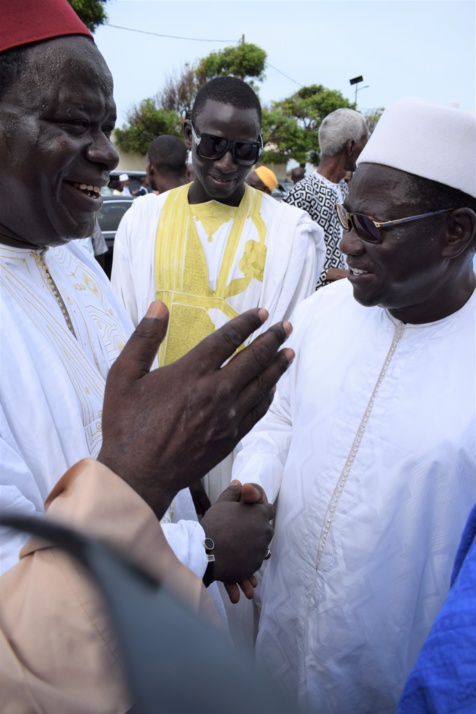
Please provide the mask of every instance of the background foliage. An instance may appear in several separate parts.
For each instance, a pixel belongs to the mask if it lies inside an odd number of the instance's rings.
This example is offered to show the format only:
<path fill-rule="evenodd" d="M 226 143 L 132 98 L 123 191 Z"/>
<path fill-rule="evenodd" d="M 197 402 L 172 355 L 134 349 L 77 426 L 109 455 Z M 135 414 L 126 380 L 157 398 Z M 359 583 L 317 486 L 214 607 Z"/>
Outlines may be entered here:
<path fill-rule="evenodd" d="M 106 23 L 108 18 L 104 8 L 104 6 L 107 0 L 68 0 L 68 1 L 83 22 L 92 33 L 98 26 Z"/>
<path fill-rule="evenodd" d="M 144 156 L 151 141 L 161 134 L 182 135 L 183 121 L 190 116 L 194 99 L 200 87 L 215 76 L 234 75 L 249 83 L 259 93 L 259 83 L 265 79 L 267 53 L 255 44 L 243 42 L 236 46 L 230 46 L 201 58 L 195 63 L 186 65 L 166 78 L 164 85 L 155 97 L 144 99 L 128 113 L 126 126 L 115 129 L 114 138 L 119 149 L 125 152 Z M 319 160 L 318 128 L 325 116 L 340 107 L 356 108 L 339 91 L 327 88 L 319 84 L 313 84 L 302 88 L 283 100 L 272 102 L 270 106 L 263 106 L 263 134 L 265 145 L 261 160 L 264 164 L 284 164 L 293 159 L 303 165 L 307 162 L 317 165 Z M 68 0 L 88 28 L 93 32 L 98 26 L 108 21 L 104 6 L 107 0 Z M 366 118 L 371 133 L 383 110 L 375 109 Z"/>
<path fill-rule="evenodd" d="M 263 81 L 266 56 L 265 51 L 252 43 L 241 43 L 240 45 L 226 48 L 208 55 L 193 65 L 185 65 L 180 71 L 169 76 L 166 80 L 163 88 L 155 97 L 144 100 L 127 115 L 127 125 L 121 129 L 116 129 L 114 137 L 119 148 L 125 152 L 145 155 L 150 141 L 160 134 L 167 133 L 180 136 L 184 120 L 190 116 L 194 99 L 199 89 L 210 79 L 217 76 L 232 74 L 250 83 L 255 79 Z"/>

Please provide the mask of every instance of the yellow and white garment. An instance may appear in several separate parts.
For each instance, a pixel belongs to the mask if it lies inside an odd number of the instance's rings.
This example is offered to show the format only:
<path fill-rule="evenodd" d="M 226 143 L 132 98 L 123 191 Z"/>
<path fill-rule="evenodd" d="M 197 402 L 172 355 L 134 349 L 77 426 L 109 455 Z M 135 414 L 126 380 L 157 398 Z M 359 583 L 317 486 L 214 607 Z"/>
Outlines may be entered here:
<path fill-rule="evenodd" d="M 320 270 L 325 258 L 325 248 L 322 229 L 303 211 L 286 205 L 247 186 L 241 205 L 235 208 L 212 201 L 197 205 L 189 205 L 187 200 L 189 184 L 157 196 L 152 194 L 136 199 L 121 221 L 115 240 L 112 285 L 134 323 L 138 323 L 145 313 L 151 301 L 160 296 L 178 314 L 186 300 L 194 303 L 194 317 L 201 309 L 200 327 L 188 323 L 195 339 L 182 333 L 183 346 L 177 351 L 183 354 L 213 329 L 220 327 L 233 316 L 253 307 L 265 307 L 270 314 L 268 321 L 253 337 L 278 320 L 288 319 L 297 303 L 313 291 L 315 275 Z M 191 260 L 195 267 L 185 275 L 185 266 Z M 173 316 L 169 330 L 174 330 Z M 193 256 L 188 244 L 193 244 Z"/>
<path fill-rule="evenodd" d="M 232 299 L 247 291 L 251 303 L 258 304 L 263 280 L 267 249 L 266 245 L 267 229 L 261 215 L 261 193 L 248 189 L 238 207 L 232 207 L 213 201 L 196 205 L 188 204 L 188 185 L 169 193 L 157 229 L 155 252 L 155 273 L 156 297 L 167 305 L 170 315 L 168 333 L 159 351 L 159 364 L 168 364 L 178 359 L 218 327 L 239 314 Z"/>

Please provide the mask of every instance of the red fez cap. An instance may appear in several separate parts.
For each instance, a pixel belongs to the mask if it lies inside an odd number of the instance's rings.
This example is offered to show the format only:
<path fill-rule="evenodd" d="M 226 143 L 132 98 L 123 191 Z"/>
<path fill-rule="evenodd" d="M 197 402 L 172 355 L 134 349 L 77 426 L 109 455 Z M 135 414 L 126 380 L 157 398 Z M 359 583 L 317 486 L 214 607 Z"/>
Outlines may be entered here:
<path fill-rule="evenodd" d="M 0 31 L 0 52 L 42 40 L 69 35 L 85 35 L 92 38 L 92 35 L 66 0 L 9 0 L 2 3 Z"/>

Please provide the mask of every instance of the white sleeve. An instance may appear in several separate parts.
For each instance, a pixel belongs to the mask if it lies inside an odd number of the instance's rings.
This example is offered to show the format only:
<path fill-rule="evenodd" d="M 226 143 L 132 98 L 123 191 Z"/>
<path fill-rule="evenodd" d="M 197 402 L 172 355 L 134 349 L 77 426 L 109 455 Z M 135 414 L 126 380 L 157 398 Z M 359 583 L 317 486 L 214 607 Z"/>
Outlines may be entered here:
<path fill-rule="evenodd" d="M 264 332 L 274 323 L 284 320 L 289 320 L 300 302 L 314 293 L 319 275 L 325 260 L 326 252 L 323 230 L 303 211 L 285 204 L 280 204 L 284 210 L 278 210 L 269 229 L 270 241 L 260 304 L 268 310 L 270 316 L 261 327 L 253 333 L 253 339 Z"/>
<path fill-rule="evenodd" d="M 237 479 L 242 483 L 257 483 L 264 488 L 269 502 L 274 502 L 278 495 L 291 444 L 293 431 L 293 415 L 296 409 L 295 397 L 301 345 L 306 333 L 306 322 L 313 319 L 316 308 L 322 297 L 319 293 L 315 293 L 306 300 L 301 302 L 291 319 L 295 329 L 284 346 L 292 348 L 295 352 L 295 360 L 279 381 L 273 402 L 266 415 L 257 423 L 253 429 L 235 448 L 232 479 Z"/>
<path fill-rule="evenodd" d="M 115 236 L 114 243 L 113 262 L 111 276 L 111 284 L 116 295 L 124 307 L 135 327 L 143 316 L 139 316 L 136 289 L 131 268 L 133 259 L 132 251 L 134 232 L 134 203 L 130 209 L 126 212 L 122 218 Z"/>
<path fill-rule="evenodd" d="M 292 434 L 292 425 L 289 398 L 289 388 L 292 377 L 292 365 L 280 381 L 273 403 L 265 416 L 241 442 L 236 448 L 232 475 L 232 479 L 237 479 L 242 483 L 257 483 L 264 488 L 269 502 L 273 503 L 276 499 L 280 488 L 282 477 L 290 446 Z"/>
<path fill-rule="evenodd" d="M 169 545 L 179 560 L 200 578 L 203 578 L 208 563 L 203 542 L 205 538 L 205 533 L 202 527 L 197 521 L 187 520 L 181 520 L 177 523 L 172 523 L 162 524 L 162 529 Z"/>
<path fill-rule="evenodd" d="M 18 515 L 27 516 L 43 515 L 43 508 L 38 507 L 42 500 L 36 486 L 34 476 L 24 461 L 4 439 L 0 439 L 0 515 L 5 516 Z M 22 532 L 0 526 L 0 574 L 5 572 L 18 562 L 20 550 L 29 536 Z"/>
<path fill-rule="evenodd" d="M 297 305 L 304 299 L 308 297 L 314 292 L 326 258 L 326 248 L 324 238 L 324 233 L 321 227 L 306 214 L 301 219 L 297 225 L 293 248 L 286 272 L 285 280 L 295 287 L 294 292 L 289 294 L 289 303 L 283 318 L 277 316 L 274 322 L 281 319 L 289 320 Z"/>

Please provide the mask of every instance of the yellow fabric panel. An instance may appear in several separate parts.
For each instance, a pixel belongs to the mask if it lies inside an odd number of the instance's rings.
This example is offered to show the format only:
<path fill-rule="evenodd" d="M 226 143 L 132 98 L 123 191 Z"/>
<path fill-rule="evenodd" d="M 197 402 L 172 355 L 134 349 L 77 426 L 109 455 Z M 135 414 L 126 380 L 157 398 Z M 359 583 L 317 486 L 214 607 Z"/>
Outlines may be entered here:
<path fill-rule="evenodd" d="M 266 257 L 266 226 L 261 217 L 262 194 L 246 186 L 244 197 L 237 208 L 214 202 L 189 206 L 188 199 L 189 184 L 171 192 L 164 204 L 157 230 L 155 253 L 155 271 L 156 297 L 167 305 L 170 313 L 168 334 L 159 351 L 159 365 L 169 364 L 179 358 L 215 329 L 208 312 L 212 308 L 219 309 L 230 319 L 238 314 L 226 300 L 245 291 L 254 278 L 262 282 Z M 206 258 L 198 234 L 194 218 L 200 222 L 207 234 L 207 239 L 213 242 L 213 236 L 224 223 L 233 221 L 225 249 L 215 291 L 210 288 Z M 248 240 L 242 257 L 237 256 L 241 237 L 248 218 L 252 221 L 258 232 L 259 241 Z M 233 270 L 236 263 L 244 276 L 233 279 Z"/>

